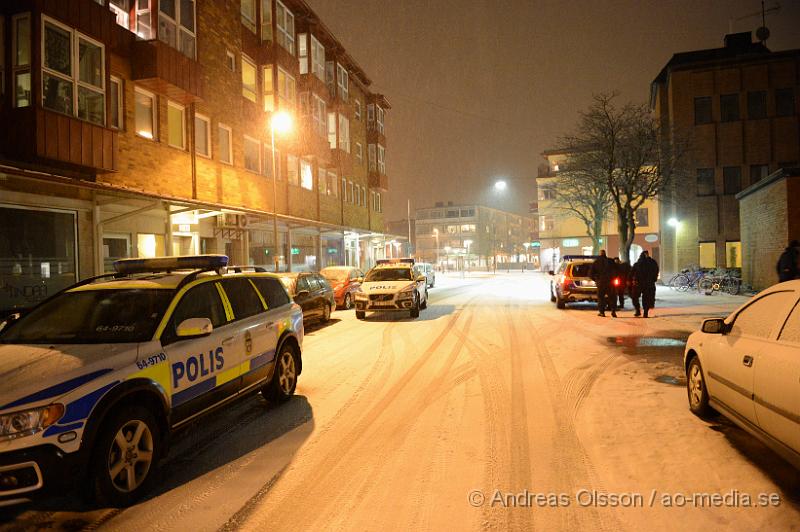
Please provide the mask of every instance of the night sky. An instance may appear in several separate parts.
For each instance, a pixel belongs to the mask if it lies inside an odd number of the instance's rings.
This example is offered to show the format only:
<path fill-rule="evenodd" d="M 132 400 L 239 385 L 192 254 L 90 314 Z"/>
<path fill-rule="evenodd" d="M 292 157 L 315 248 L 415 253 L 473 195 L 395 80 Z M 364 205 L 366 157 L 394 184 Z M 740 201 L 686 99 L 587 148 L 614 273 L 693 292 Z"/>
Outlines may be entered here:
<path fill-rule="evenodd" d="M 404 0 L 307 0 L 373 81 L 373 91 L 385 93 L 393 109 L 387 113 L 387 171 L 390 181 L 386 221 L 404 218 L 409 197 L 413 208 L 432 206 L 435 201 L 476 202 L 527 212 L 527 201 L 534 199 L 533 183 L 543 150 L 554 147 L 558 136 L 570 130 L 579 111 L 589 105 L 593 93 L 618 90 L 622 100 L 647 101 L 650 83 L 674 52 L 720 47 L 731 20 L 760 11 L 761 3 L 756 0 L 707 1 L 675 0 L 642 1 Z M 800 48 L 800 0 L 780 0 L 781 12 L 766 15 L 771 37 L 767 44 L 773 51 Z M 754 30 L 761 24 L 760 16 L 733 21 L 734 32 Z M 491 186 L 498 177 L 508 178 L 509 187 L 504 198 L 491 191 Z"/>

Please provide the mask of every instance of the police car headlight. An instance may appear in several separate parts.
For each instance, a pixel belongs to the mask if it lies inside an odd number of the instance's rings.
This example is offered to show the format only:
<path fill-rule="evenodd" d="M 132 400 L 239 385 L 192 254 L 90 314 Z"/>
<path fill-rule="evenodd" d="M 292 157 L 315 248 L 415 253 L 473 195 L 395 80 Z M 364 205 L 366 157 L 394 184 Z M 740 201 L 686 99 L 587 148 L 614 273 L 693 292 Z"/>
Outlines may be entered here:
<path fill-rule="evenodd" d="M 356 292 L 354 293 L 356 301 L 357 300 L 364 300 L 368 299 L 368 295 L 366 293 L 362 292 Z"/>
<path fill-rule="evenodd" d="M 48 406 L 0 415 L 0 440 L 11 439 L 27 436 L 38 432 L 50 426 L 60 419 L 64 413 L 64 405 L 56 403 Z"/>
<path fill-rule="evenodd" d="M 398 299 L 406 299 L 411 298 L 413 297 L 414 285 L 409 285 L 409 286 L 403 289 L 398 292 Z"/>

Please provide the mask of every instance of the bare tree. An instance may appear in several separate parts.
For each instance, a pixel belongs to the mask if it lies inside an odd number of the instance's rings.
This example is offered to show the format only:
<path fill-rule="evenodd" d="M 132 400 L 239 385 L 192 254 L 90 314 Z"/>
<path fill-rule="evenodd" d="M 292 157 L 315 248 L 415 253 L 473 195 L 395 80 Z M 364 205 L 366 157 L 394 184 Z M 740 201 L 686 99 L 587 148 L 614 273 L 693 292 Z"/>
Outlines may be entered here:
<path fill-rule="evenodd" d="M 601 246 L 602 231 L 603 223 L 612 205 L 612 200 L 605 181 L 592 174 L 586 172 L 578 165 L 573 168 L 570 156 L 563 170 L 558 175 L 553 185 L 543 187 L 552 191 L 553 200 L 552 207 L 577 218 L 585 225 L 587 235 L 592 241 L 593 253 L 597 254 Z"/>
<path fill-rule="evenodd" d="M 563 139 L 562 145 L 571 155 L 568 163 L 574 170 L 603 183 L 612 201 L 612 205 L 616 213 L 618 234 L 620 239 L 620 256 L 628 259 L 634 239 L 636 227 L 636 212 L 646 201 L 654 198 L 667 191 L 673 182 L 682 176 L 688 145 L 676 132 L 661 131 L 658 123 L 646 105 L 629 103 L 620 107 L 615 104 L 616 93 L 595 95 L 592 105 L 580 114 L 577 132 Z"/>

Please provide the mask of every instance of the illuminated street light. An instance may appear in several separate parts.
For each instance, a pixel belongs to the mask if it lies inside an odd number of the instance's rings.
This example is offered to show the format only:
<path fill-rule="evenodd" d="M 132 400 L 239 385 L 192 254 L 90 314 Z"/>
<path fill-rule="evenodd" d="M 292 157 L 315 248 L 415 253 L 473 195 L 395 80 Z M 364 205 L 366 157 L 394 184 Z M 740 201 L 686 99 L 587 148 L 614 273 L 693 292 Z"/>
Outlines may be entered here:
<path fill-rule="evenodd" d="M 270 121 L 272 164 L 273 194 L 273 234 L 275 250 L 274 265 L 276 274 L 279 269 L 279 261 L 278 230 L 277 226 L 278 222 L 277 207 L 277 169 L 275 139 L 276 132 L 280 135 L 286 135 L 292 130 L 292 118 L 290 114 L 284 111 L 279 111 L 272 114 Z M 290 255 L 288 264 L 291 265 L 291 255 Z M 291 270 L 291 266 L 287 269 Z"/>
<path fill-rule="evenodd" d="M 676 218 L 672 217 L 673 218 L 669 218 L 667 222 L 669 226 L 676 228 L 680 225 L 680 221 Z"/>
<path fill-rule="evenodd" d="M 499 180 L 495 182 L 494 187 L 496 191 L 501 192 L 506 190 L 507 188 L 507 182 L 504 180 Z"/>

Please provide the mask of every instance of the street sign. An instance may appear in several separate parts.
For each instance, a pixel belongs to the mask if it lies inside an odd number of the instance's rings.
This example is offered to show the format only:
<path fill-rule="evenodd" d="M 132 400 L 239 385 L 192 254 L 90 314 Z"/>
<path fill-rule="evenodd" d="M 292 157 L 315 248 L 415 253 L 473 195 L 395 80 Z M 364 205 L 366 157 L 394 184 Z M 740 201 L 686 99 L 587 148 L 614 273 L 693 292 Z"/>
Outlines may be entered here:
<path fill-rule="evenodd" d="M 535 241 L 531 242 L 531 247 L 538 248 L 542 247 L 541 246 L 541 242 L 539 241 Z"/>
<path fill-rule="evenodd" d="M 294 247 L 292 248 L 291 249 L 291 255 L 299 255 L 300 253 L 300 248 Z"/>
<path fill-rule="evenodd" d="M 328 254 L 334 254 L 338 253 L 338 249 L 336 248 L 328 248 L 327 250 Z"/>
<path fill-rule="evenodd" d="M 563 247 L 570 248 L 575 247 L 579 247 L 580 243 L 579 239 L 571 238 L 569 239 L 563 239 L 562 242 Z"/>

